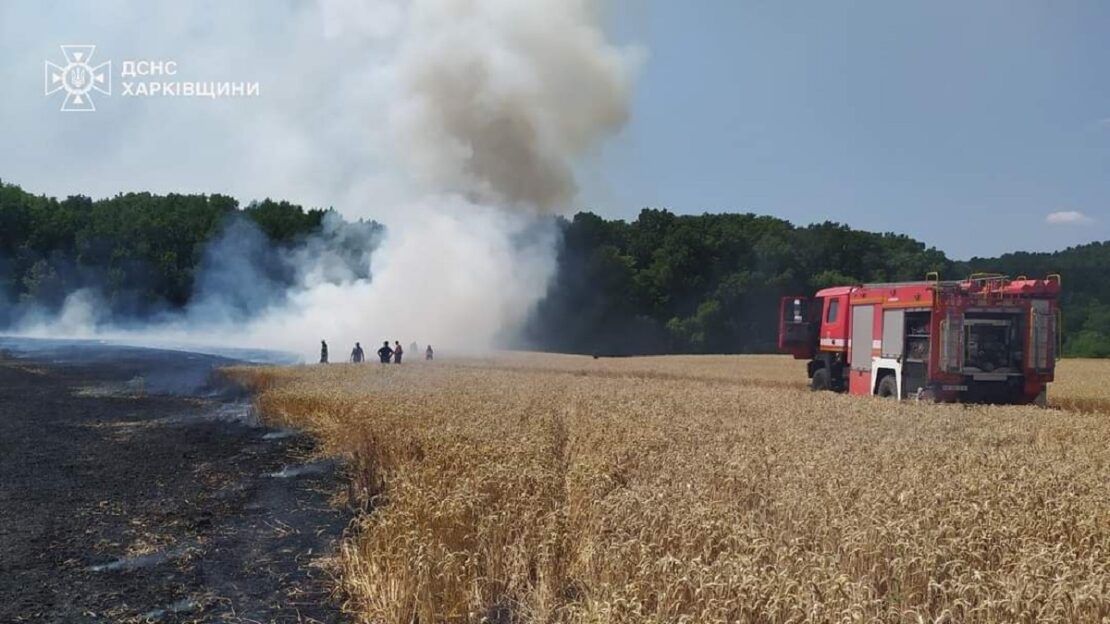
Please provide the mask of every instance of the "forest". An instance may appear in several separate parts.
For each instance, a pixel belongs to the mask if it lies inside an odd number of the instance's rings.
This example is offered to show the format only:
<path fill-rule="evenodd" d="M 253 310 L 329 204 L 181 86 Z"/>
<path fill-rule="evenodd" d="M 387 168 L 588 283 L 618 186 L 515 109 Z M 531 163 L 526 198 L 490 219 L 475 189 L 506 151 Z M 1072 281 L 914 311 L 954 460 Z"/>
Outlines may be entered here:
<path fill-rule="evenodd" d="M 588 354 L 709 353 L 773 352 L 778 301 L 781 295 L 807 294 L 829 285 L 922 279 L 931 270 L 950 280 L 985 271 L 1034 276 L 1059 273 L 1063 276 L 1064 350 L 1071 357 L 1110 357 L 1110 280 L 1103 269 L 1110 266 L 1110 240 L 1048 253 L 1015 253 L 956 262 L 937 249 L 902 234 L 865 232 L 832 222 L 800 226 L 772 216 L 739 213 L 686 215 L 648 208 L 633 221 L 609 220 L 585 211 L 555 221 L 561 233 L 555 278 L 513 347 Z M 59 199 L 30 194 L 16 185 L 0 183 L 0 327 L 12 324 L 27 308 L 58 309 L 69 292 L 94 287 L 113 317 L 139 320 L 187 306 L 196 293 L 209 244 L 232 223 L 250 223 L 274 249 L 290 248 L 319 233 L 328 218 L 340 219 L 335 212 L 267 199 L 241 207 L 236 199 L 222 195 L 129 193 L 95 201 L 82 195 Z M 382 227 L 372 222 L 363 225 L 376 230 Z M 282 273 L 267 276 L 280 283 Z"/>

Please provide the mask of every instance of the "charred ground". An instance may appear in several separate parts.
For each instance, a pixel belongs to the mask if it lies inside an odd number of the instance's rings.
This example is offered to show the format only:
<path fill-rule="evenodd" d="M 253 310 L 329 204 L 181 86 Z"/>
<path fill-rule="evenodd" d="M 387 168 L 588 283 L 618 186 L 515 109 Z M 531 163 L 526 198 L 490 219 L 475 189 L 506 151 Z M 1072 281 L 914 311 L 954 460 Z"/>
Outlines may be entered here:
<path fill-rule="evenodd" d="M 242 400 L 208 384 L 211 371 L 229 360 L 192 354 L 99 346 L 54 345 L 17 357 L 1 342 L 0 379 L 0 598 L 0 621 L 336 622 L 342 620 L 324 562 L 348 518 L 329 503 L 336 477 L 334 468 L 322 463 L 303 473 L 295 468 L 311 458 L 314 444 L 306 438 L 257 426 Z"/>

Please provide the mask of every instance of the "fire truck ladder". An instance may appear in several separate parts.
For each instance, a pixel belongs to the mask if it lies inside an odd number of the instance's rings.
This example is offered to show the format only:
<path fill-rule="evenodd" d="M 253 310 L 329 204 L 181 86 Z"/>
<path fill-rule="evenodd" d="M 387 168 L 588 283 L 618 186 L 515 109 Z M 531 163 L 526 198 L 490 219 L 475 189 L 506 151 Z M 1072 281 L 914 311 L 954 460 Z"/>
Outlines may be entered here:
<path fill-rule="evenodd" d="M 965 281 L 970 285 L 969 292 L 981 298 L 985 304 L 996 303 L 1008 297 L 1006 289 L 1010 282 L 1010 278 L 1006 275 L 995 273 L 974 273 Z"/>
<path fill-rule="evenodd" d="M 940 319 L 940 343 L 939 364 L 942 370 L 949 372 L 959 372 L 962 368 L 963 334 L 962 314 L 958 310 L 958 301 L 962 283 L 953 281 L 940 281 L 937 272 L 927 274 L 927 280 L 933 282 L 935 297 L 945 311 L 945 316 Z"/>

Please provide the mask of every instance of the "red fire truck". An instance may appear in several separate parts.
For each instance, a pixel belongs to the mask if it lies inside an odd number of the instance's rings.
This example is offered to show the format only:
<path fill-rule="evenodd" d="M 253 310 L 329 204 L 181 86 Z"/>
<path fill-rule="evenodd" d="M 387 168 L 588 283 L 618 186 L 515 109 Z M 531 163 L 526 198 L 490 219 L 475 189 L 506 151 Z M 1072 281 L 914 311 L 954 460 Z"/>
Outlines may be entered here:
<path fill-rule="evenodd" d="M 1013 278 L 991 274 L 976 274 L 963 281 L 941 281 L 932 273 L 925 281 L 833 287 L 818 291 L 814 297 L 783 297 L 780 308 L 779 349 L 807 362 L 807 371 L 813 390 L 828 390 L 886 397 L 969 402 L 1045 404 L 1047 384 L 1053 380 L 1058 341 L 1060 276 L 1051 275 L 1044 279 Z"/>

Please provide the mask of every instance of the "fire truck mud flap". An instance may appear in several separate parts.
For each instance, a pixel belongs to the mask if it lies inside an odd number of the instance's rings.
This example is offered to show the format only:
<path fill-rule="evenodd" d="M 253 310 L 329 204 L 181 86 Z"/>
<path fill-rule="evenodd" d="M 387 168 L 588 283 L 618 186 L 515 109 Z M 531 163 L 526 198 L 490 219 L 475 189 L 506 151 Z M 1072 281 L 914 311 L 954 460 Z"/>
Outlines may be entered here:
<path fill-rule="evenodd" d="M 1046 408 L 1048 407 L 1047 390 L 1047 386 L 1038 393 L 1033 401 L 1033 404 L 1039 407 Z"/>

